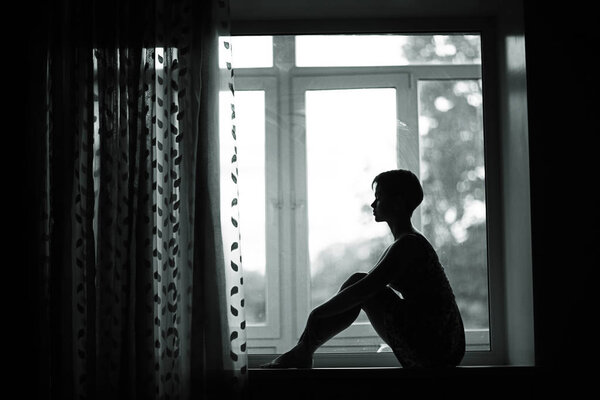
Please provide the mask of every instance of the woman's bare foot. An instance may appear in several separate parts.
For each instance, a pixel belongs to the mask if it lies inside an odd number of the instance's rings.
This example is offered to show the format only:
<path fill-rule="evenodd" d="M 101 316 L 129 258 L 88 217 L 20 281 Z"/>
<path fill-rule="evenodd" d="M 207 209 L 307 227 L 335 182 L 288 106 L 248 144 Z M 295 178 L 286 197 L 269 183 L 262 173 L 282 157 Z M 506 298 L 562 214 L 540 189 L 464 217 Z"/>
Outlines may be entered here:
<path fill-rule="evenodd" d="M 312 368 L 313 362 L 312 357 L 313 356 L 309 354 L 300 350 L 296 346 L 294 348 L 278 357 L 269 363 L 259 366 L 262 368 L 293 368 L 308 369 Z"/>

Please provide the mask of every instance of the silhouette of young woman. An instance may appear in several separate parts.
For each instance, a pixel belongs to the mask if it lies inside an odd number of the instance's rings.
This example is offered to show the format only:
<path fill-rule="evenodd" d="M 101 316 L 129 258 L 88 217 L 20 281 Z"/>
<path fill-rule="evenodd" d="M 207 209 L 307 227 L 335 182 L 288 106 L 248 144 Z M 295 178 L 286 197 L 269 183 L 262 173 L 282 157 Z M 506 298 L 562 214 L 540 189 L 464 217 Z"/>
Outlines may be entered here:
<path fill-rule="evenodd" d="M 374 180 L 375 200 L 371 205 L 376 222 L 387 222 L 395 240 L 385 251 L 369 273 L 354 273 L 343 285 L 336 295 L 310 313 L 305 329 L 296 346 L 262 367 L 267 368 L 312 368 L 313 355 L 317 348 L 352 324 L 362 308 L 378 335 L 390 346 L 401 365 L 406 368 L 425 367 L 449 367 L 458 365 L 464 356 L 465 342 L 463 323 L 450 285 L 434 249 L 425 237 L 413 228 L 411 221 L 412 214 L 423 198 L 423 192 L 419 180 L 412 172 L 405 170 L 394 170 L 380 173 Z M 402 296 L 397 295 L 394 290 L 398 291 Z"/>

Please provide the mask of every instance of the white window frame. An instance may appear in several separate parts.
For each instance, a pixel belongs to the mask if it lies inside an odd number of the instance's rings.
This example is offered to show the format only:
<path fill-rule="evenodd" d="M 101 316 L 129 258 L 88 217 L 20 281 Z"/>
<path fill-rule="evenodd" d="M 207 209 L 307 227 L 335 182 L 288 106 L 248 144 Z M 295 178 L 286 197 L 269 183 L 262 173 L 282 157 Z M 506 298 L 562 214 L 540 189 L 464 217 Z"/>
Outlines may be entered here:
<path fill-rule="evenodd" d="M 265 289 L 267 298 L 265 311 L 266 319 L 265 323 L 248 323 L 247 336 L 249 340 L 258 339 L 275 339 L 280 337 L 281 328 L 280 311 L 280 301 L 279 297 L 280 275 L 278 261 L 280 231 L 279 216 L 282 205 L 279 187 L 278 165 L 280 164 L 279 138 L 277 123 L 278 108 L 277 99 L 277 78 L 270 76 L 263 76 L 259 77 L 247 77 L 235 81 L 236 90 L 243 91 L 263 91 L 265 95 L 265 209 L 266 226 L 265 228 L 266 242 Z"/>
<path fill-rule="evenodd" d="M 410 146 L 416 146 L 417 151 L 410 153 L 418 155 L 418 80 L 435 80 L 482 79 L 481 65 L 417 65 L 390 67 L 295 67 L 293 57 L 293 37 L 273 36 L 274 47 L 290 49 L 285 55 L 274 53 L 274 66 L 270 68 L 235 69 L 235 90 L 266 90 L 279 96 L 275 103 L 265 97 L 268 112 L 266 134 L 273 142 L 273 149 L 277 148 L 276 157 L 270 158 L 267 154 L 267 215 L 267 271 L 267 325 L 248 325 L 249 364 L 251 368 L 273 359 L 272 354 L 282 353 L 295 344 L 301 333 L 310 309 L 310 274 L 308 268 L 306 217 L 306 187 L 305 176 L 299 172 L 305 164 L 304 153 L 294 151 L 295 144 L 304 134 L 302 116 L 294 115 L 290 100 L 300 87 L 316 89 L 350 88 L 342 83 L 341 74 L 359 74 L 372 82 L 367 86 L 359 84 L 354 87 L 397 87 L 397 97 L 408 93 L 408 97 L 398 102 L 398 117 L 414 128 L 416 134 L 409 137 Z M 487 340 L 488 330 L 467 330 L 468 350 L 462 365 L 498 364 L 503 356 L 502 343 L 494 331 L 501 322 L 502 306 L 502 283 L 491 255 L 499 252 L 499 204 L 489 196 L 486 200 L 488 236 L 488 267 L 490 319 L 489 350 Z M 399 366 L 392 353 L 316 353 L 314 366 L 368 366 Z M 356 329 L 343 332 L 332 340 L 342 345 L 359 336 L 371 336 L 374 332 L 368 323 L 358 323 Z M 488 157 L 489 149 L 485 146 L 486 171 L 496 168 L 497 157 Z M 401 166 L 418 172 L 419 162 L 418 157 Z M 487 129 L 490 111 L 484 108 L 484 141 L 490 133 Z M 486 194 L 490 186 L 498 185 L 493 174 L 486 174 Z M 279 221 L 279 227 L 268 226 L 275 221 Z M 268 260 L 277 260 L 281 268 Z M 303 103 L 303 99 L 294 99 L 298 103 Z M 273 170 L 278 170 L 276 179 Z M 262 354 L 253 354 L 258 349 Z M 305 251 L 297 250 L 305 246 Z"/>

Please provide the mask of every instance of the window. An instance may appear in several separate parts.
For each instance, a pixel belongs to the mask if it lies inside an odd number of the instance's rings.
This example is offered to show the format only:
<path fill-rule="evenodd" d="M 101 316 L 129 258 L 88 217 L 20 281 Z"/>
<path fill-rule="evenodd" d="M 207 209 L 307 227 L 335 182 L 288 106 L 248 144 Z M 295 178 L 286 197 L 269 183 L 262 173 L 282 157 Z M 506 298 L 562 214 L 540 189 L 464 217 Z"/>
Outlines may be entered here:
<path fill-rule="evenodd" d="M 495 312 L 488 285 L 488 229 L 488 211 L 483 109 L 480 35 L 450 35 L 387 35 L 265 36 L 221 38 L 232 49 L 235 72 L 235 103 L 239 172 L 240 221 L 250 359 L 287 350 L 298 340 L 310 309 L 334 295 L 349 274 L 368 270 L 391 240 L 386 226 L 373 222 L 370 207 L 372 200 L 371 181 L 378 172 L 396 168 L 407 168 L 418 174 L 425 190 L 425 200 L 413 217 L 413 224 L 434 243 L 455 292 L 466 327 L 468 352 L 490 351 L 490 311 Z M 317 355 L 350 354 L 373 365 L 397 365 L 391 353 L 362 314 L 353 325 L 320 348 Z M 224 141 L 231 134 L 226 117 L 231 113 L 229 92 L 222 92 L 221 109 L 224 117 L 221 130 Z"/>

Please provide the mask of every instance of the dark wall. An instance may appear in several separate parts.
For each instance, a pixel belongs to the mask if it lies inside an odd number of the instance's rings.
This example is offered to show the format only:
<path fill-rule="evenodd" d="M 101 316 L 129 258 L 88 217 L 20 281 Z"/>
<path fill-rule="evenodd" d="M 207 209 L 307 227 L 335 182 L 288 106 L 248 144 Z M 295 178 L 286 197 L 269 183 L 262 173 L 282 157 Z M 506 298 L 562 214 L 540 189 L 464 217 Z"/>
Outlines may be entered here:
<path fill-rule="evenodd" d="M 48 35 L 46 22 L 43 16 L 49 12 L 49 1 L 33 1 L 29 2 L 12 2 L 5 15 L 14 21 L 6 35 L 10 50 L 5 61 L 3 94 L 8 97 L 8 102 L 4 102 L 7 113 L 3 126 L 5 167 L 3 191 L 10 203 L 5 209 L 7 218 L 3 222 L 8 234 L 5 238 L 5 272 L 3 290 L 10 300 L 7 309 L 11 316 L 7 331 L 12 339 L 8 351 L 11 374 L 11 385 L 22 398 L 41 398 L 49 382 L 39 375 L 42 343 L 40 338 L 47 333 L 41 330 L 40 322 L 41 297 L 38 292 L 40 264 L 39 252 L 40 180 L 44 170 L 39 162 L 41 151 L 40 128 L 44 123 L 44 76 L 45 72 L 44 49 Z"/>
<path fill-rule="evenodd" d="M 526 58 L 527 66 L 532 211 L 532 244 L 534 275 L 534 304 L 536 339 L 536 365 L 563 368 L 579 368 L 594 362 L 591 350 L 599 347 L 592 326 L 598 314 L 592 303 L 594 292 L 592 274 L 598 266 L 597 254 L 599 234 L 598 202 L 598 148 L 593 147 L 598 143 L 599 128 L 597 120 L 600 113 L 598 98 L 597 46 L 592 39 L 592 29 L 597 29 L 598 21 L 593 21 L 592 16 L 596 14 L 589 2 L 575 0 L 567 3 L 525 1 Z"/>

